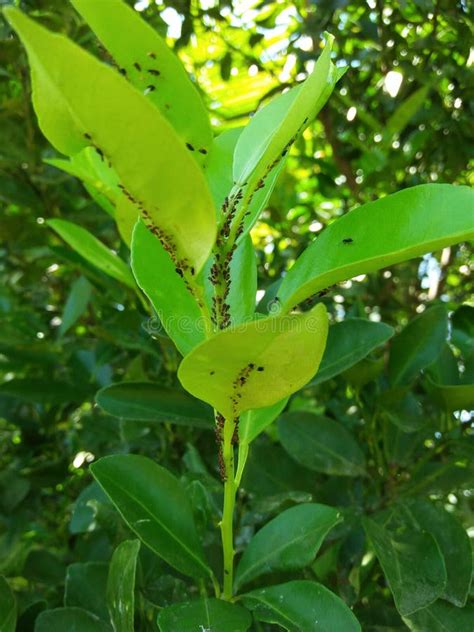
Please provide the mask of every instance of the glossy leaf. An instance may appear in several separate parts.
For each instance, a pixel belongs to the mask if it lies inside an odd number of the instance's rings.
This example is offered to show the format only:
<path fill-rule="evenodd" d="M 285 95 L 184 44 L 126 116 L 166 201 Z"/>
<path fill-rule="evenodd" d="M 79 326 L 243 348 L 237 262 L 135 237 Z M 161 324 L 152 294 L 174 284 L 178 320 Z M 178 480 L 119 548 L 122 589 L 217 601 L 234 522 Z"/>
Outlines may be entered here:
<path fill-rule="evenodd" d="M 230 270 L 231 280 L 229 293 L 227 299 L 229 305 L 232 324 L 237 325 L 252 320 L 254 315 L 256 302 L 257 284 L 257 260 L 255 251 L 251 237 L 248 235 L 241 240 L 236 249 L 230 265 Z"/>
<path fill-rule="evenodd" d="M 377 556 L 393 595 L 396 606 L 402 616 L 407 616 L 429 605 L 442 595 L 446 586 L 446 569 L 439 549 L 432 535 L 428 533 L 405 529 L 400 533 L 389 531 L 375 521 L 365 518 L 364 523 L 364 528 Z"/>
<path fill-rule="evenodd" d="M 239 423 L 239 447 L 243 444 L 249 444 L 275 420 L 285 407 L 289 398 L 285 398 L 268 407 L 247 411 L 242 414 Z"/>
<path fill-rule="evenodd" d="M 247 410 L 271 405 L 302 387 L 317 370 L 323 352 L 327 334 L 327 317 L 324 305 L 320 304 L 309 312 L 282 317 L 278 316 L 255 321 L 230 328 L 216 335 L 195 348 L 182 362 L 179 368 L 178 377 L 185 388 L 195 396 L 209 403 L 226 417 L 235 417 Z"/>
<path fill-rule="evenodd" d="M 212 134 L 208 114 L 198 91 L 190 79 L 179 59 L 154 29 L 122 0 L 102 0 L 98 3 L 87 0 L 72 0 L 72 4 L 84 18 L 108 50 L 129 81 L 153 103 L 169 121 L 181 138 L 195 148 L 196 158 L 203 158 L 210 149 Z"/>
<path fill-rule="evenodd" d="M 62 336 L 73 326 L 85 311 L 89 302 L 92 292 L 92 286 L 85 277 L 81 276 L 73 283 L 65 305 L 61 320 L 61 324 L 59 330 L 59 335 Z"/>
<path fill-rule="evenodd" d="M 131 262 L 133 273 L 138 284 L 148 297 L 158 315 L 165 330 L 175 343 L 179 351 L 184 355 L 189 352 L 200 342 L 205 339 L 205 325 L 197 302 L 186 286 L 185 280 L 176 273 L 175 265 L 157 238 L 140 221 L 136 224 L 132 240 L 132 257 Z"/>
<path fill-rule="evenodd" d="M 68 566 L 66 576 L 66 581 L 64 601 L 64 605 L 68 607 L 76 607 L 81 608 L 98 617 L 103 620 L 108 621 L 108 613 L 104 599 L 106 588 L 108 565 L 102 562 L 88 562 L 84 563 L 74 563 Z"/>
<path fill-rule="evenodd" d="M 457 520 L 455 516 L 449 513 L 442 508 L 422 499 L 404 503 L 403 507 L 408 517 L 420 530 L 428 532 L 433 536 L 443 557 L 447 575 L 447 585 L 441 597 L 449 601 L 458 607 L 464 606 L 468 597 L 473 567 L 470 540 L 465 530 Z"/>
<path fill-rule="evenodd" d="M 45 405 L 50 405 L 69 404 L 72 402 L 82 402 L 90 393 L 90 388 L 85 388 L 82 386 L 54 380 L 44 380 L 25 378 L 17 378 L 0 384 L 0 395 L 13 397 L 23 401 Z"/>
<path fill-rule="evenodd" d="M 474 408 L 474 384 L 456 384 L 448 385 L 435 383 L 428 378 L 428 383 L 432 390 L 433 397 L 446 411 L 453 412 L 459 410 L 470 410 Z"/>
<path fill-rule="evenodd" d="M 52 610 L 45 610 L 38 616 L 35 626 L 35 632 L 63 632 L 67 631 L 82 632 L 112 632 L 112 628 L 107 624 L 94 615 L 80 608 L 59 608 Z"/>
<path fill-rule="evenodd" d="M 66 220 L 58 219 L 48 220 L 48 225 L 52 227 L 66 242 L 72 248 L 86 260 L 106 274 L 132 288 L 136 287 L 133 277 L 128 267 L 120 257 L 109 249 L 93 235 L 88 231 L 80 226 Z"/>
<path fill-rule="evenodd" d="M 15 598 L 11 590 L 9 585 L 4 577 L 0 576 L 0 630 L 3 632 L 15 632 L 17 619 L 17 608 Z"/>
<path fill-rule="evenodd" d="M 236 591 L 242 586 L 268 573 L 279 571 L 289 571 L 303 568 L 313 561 L 326 535 L 341 519 L 339 512 L 331 507 L 319 504 L 301 504 L 286 510 L 268 523 L 256 533 L 246 548 L 236 569 L 235 584 Z"/>
<path fill-rule="evenodd" d="M 379 323 L 359 318 L 350 318 L 330 326 L 326 348 L 317 375 L 311 383 L 315 385 L 327 380 L 345 371 L 364 358 L 373 350 L 387 341 L 394 333 L 393 328 L 383 323 Z"/>
<path fill-rule="evenodd" d="M 420 402 L 413 393 L 402 388 L 398 388 L 382 392 L 380 399 L 381 410 L 389 420 L 403 431 L 411 433 L 419 430 L 428 423 Z"/>
<path fill-rule="evenodd" d="M 27 50 L 32 70 L 34 104 L 42 131 L 56 148 L 63 153 L 73 155 L 88 146 L 96 147 L 117 173 L 121 182 L 152 230 L 161 232 L 176 260 L 181 262 L 182 269 L 193 267 L 196 272 L 204 265 L 214 241 L 216 229 L 213 203 L 201 169 L 171 125 L 150 102 L 113 69 L 106 66 L 64 37 L 49 32 L 12 7 L 5 9 L 7 19 L 20 36 Z"/>
<path fill-rule="evenodd" d="M 134 624 L 135 606 L 135 579 L 137 560 L 140 547 L 140 540 L 126 540 L 119 545 L 114 552 L 111 560 L 107 583 L 107 603 L 114 632 L 134 632 L 135 628 Z"/>
<path fill-rule="evenodd" d="M 235 146 L 242 131 L 243 127 L 236 127 L 225 131 L 214 138 L 212 145 L 210 155 L 206 167 L 206 175 L 208 182 L 214 201 L 216 209 L 220 209 L 233 186 L 233 174 L 232 169 Z"/>
<path fill-rule="evenodd" d="M 184 391 L 171 388 L 167 388 L 148 382 L 122 382 L 102 388 L 96 395 L 96 400 L 100 407 L 106 412 L 117 417 L 128 420 L 150 422 L 169 422 L 181 425 L 186 425 L 212 429 L 214 425 L 214 418 L 212 409 L 200 401 L 195 399 Z"/>
<path fill-rule="evenodd" d="M 285 309 L 289 309 L 314 294 L 334 284 L 360 274 L 374 271 L 474 237 L 472 210 L 474 194 L 469 187 L 440 184 L 429 184 L 410 188 L 358 207 L 334 222 L 304 251 L 284 278 L 278 295 Z"/>
<path fill-rule="evenodd" d="M 340 424 L 334 420 L 308 412 L 300 411 L 295 411 L 282 414 L 278 421 L 278 433 L 281 444 L 291 457 L 302 465 L 312 470 L 338 476 L 362 476 L 365 471 L 365 460 L 363 452 L 352 435 Z"/>
<path fill-rule="evenodd" d="M 177 604 L 161 609 L 158 616 L 158 623 L 160 632 L 195 632 L 207 630 L 214 632 L 246 632 L 251 626 L 251 617 L 249 612 L 239 605 L 232 604 L 221 600 L 213 599 L 202 599 L 198 601 Z"/>
<path fill-rule="evenodd" d="M 388 366 L 390 378 L 393 384 L 407 384 L 423 369 L 435 361 L 437 357 L 441 352 L 446 340 L 448 331 L 448 318 L 446 309 L 444 305 L 437 305 L 427 310 L 413 319 L 405 328 L 405 329 L 392 340 L 390 351 L 389 366 Z"/>
<path fill-rule="evenodd" d="M 102 458 L 90 467 L 94 477 L 104 490 L 128 525 L 144 543 L 169 564 L 190 577 L 202 577 L 209 576 L 211 572 L 204 559 L 202 548 L 197 533 L 189 501 L 181 484 L 171 473 L 148 458 L 136 455 L 117 455 Z"/>
<path fill-rule="evenodd" d="M 474 605 L 468 605 L 463 608 L 457 608 L 441 600 L 439 600 L 426 608 L 418 611 L 410 616 L 403 619 L 408 628 L 413 632 L 472 632 L 473 628 L 474 614 Z"/>
<path fill-rule="evenodd" d="M 361 627 L 349 607 L 338 597 L 320 584 L 310 581 L 299 580 L 256 590 L 246 594 L 243 599 L 245 606 L 252 610 L 255 618 L 260 621 L 278 624 L 289 632 L 334 632 L 338 630 L 346 632 L 361 632 Z"/>

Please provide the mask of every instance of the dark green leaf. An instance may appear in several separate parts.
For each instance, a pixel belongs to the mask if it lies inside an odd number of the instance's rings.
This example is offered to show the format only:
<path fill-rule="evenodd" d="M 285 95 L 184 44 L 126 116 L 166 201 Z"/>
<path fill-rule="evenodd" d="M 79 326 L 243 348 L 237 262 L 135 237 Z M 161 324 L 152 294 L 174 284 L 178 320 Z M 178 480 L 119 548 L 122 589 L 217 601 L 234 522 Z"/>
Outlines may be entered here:
<path fill-rule="evenodd" d="M 74 563 L 67 567 L 64 605 L 68 607 L 78 607 L 88 611 L 103 620 L 108 621 L 108 614 L 105 600 L 108 565 L 104 563 L 96 562 L 89 562 L 85 563 Z"/>
<path fill-rule="evenodd" d="M 115 550 L 110 563 L 110 568 L 107 583 L 107 603 L 114 632 L 134 632 L 135 600 L 135 579 L 137 560 L 140 547 L 140 540 L 128 540 L 121 543 Z"/>
<path fill-rule="evenodd" d="M 129 526 L 145 544 L 172 566 L 184 573 L 193 577 L 202 577 L 209 576 L 211 572 L 204 559 L 202 547 L 197 534 L 190 504 L 181 483 L 171 473 L 148 458 L 136 455 L 116 455 L 102 458 L 91 466 L 92 473 L 109 497 Z"/>
<path fill-rule="evenodd" d="M 10 396 L 27 402 L 45 405 L 55 405 L 81 401 L 88 396 L 90 390 L 78 385 L 74 386 L 68 383 L 55 381 L 46 381 L 24 378 L 26 379 L 13 379 L 0 385 L 0 394 Z"/>
<path fill-rule="evenodd" d="M 379 323 L 357 318 L 350 318 L 330 326 L 326 347 L 319 370 L 311 384 L 318 384 L 348 369 L 368 355 L 372 350 L 386 342 L 394 333 L 393 328 L 383 323 Z"/>
<path fill-rule="evenodd" d="M 300 411 L 293 411 L 282 415 L 278 421 L 278 432 L 281 443 L 287 452 L 299 463 L 312 470 L 329 474 L 343 476 L 359 476 L 365 473 L 365 460 L 364 455 L 354 438 L 342 425 L 335 421 L 309 412 Z"/>
<path fill-rule="evenodd" d="M 408 627 L 413 632 L 473 632 L 474 626 L 474 605 L 468 605 L 463 608 L 457 608 L 441 600 L 438 600 L 430 606 L 424 609 L 420 610 L 408 617 L 404 617 L 404 621 Z"/>
<path fill-rule="evenodd" d="M 444 593 L 446 585 L 446 569 L 439 549 L 433 537 L 428 533 L 422 533 L 412 530 L 404 529 L 401 533 L 389 531 L 375 521 L 365 518 L 364 527 L 377 556 L 393 595 L 396 606 L 402 616 L 409 615 L 431 604 Z"/>
<path fill-rule="evenodd" d="M 246 594 L 243 599 L 246 606 L 253 611 L 254 616 L 257 620 L 280 625 L 289 632 L 340 632 L 361 632 L 361 627 L 349 607 L 338 597 L 320 584 L 309 581 L 293 581 L 284 584 L 263 588 Z"/>
<path fill-rule="evenodd" d="M 5 578 L 0 575 L 0 628 L 1 632 L 15 632 L 17 616 L 17 608 L 14 596 Z"/>
<path fill-rule="evenodd" d="M 129 420 L 151 422 L 170 422 L 181 425 L 186 425 L 212 429 L 214 425 L 213 411 L 210 407 L 181 390 L 163 387 L 149 382 L 123 382 L 102 388 L 96 395 L 96 401 L 104 411 L 114 416 Z"/>
<path fill-rule="evenodd" d="M 410 322 L 401 333 L 392 340 L 390 352 L 389 367 L 390 378 L 393 384 L 403 384 L 408 383 L 417 375 L 419 371 L 425 368 L 435 361 L 437 357 L 441 352 L 447 337 L 448 327 L 448 318 L 446 309 L 444 305 L 438 305 L 425 311 Z"/>
<path fill-rule="evenodd" d="M 240 606 L 229 603 L 216 599 L 203 599 L 193 602 L 178 604 L 162 609 L 158 616 L 158 624 L 161 632 L 200 632 L 204 631 L 221 632 L 246 632 L 251 626 L 251 617 L 249 612 Z"/>
<path fill-rule="evenodd" d="M 35 632 L 112 632 L 112 628 L 94 615 L 80 608 L 58 608 L 53 610 L 45 610 L 38 616 L 35 626 Z"/>
<path fill-rule="evenodd" d="M 301 504 L 286 510 L 268 523 L 253 537 L 245 550 L 236 570 L 235 585 L 237 589 L 262 575 L 276 571 L 300 569 L 310 564 L 314 559 L 326 535 L 341 519 L 339 512 L 334 508 L 318 504 Z"/>
<path fill-rule="evenodd" d="M 64 308 L 61 325 L 59 329 L 59 335 L 61 336 L 65 334 L 72 325 L 78 320 L 85 310 L 89 302 L 92 290 L 92 287 L 85 277 L 82 276 L 73 283 Z"/>

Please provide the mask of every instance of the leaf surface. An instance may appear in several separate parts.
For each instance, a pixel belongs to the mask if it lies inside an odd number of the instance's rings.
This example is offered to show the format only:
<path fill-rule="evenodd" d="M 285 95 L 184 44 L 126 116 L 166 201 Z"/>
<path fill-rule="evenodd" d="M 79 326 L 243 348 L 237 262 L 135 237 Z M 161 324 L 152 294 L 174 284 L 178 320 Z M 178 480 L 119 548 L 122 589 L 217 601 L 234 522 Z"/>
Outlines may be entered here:
<path fill-rule="evenodd" d="M 4 577 L 0 575 L 0 630 L 3 632 L 15 632 L 17 619 L 17 608 L 15 599 L 9 585 Z"/>
<path fill-rule="evenodd" d="M 135 579 L 138 553 L 140 548 L 140 540 L 125 540 L 115 550 L 112 557 L 108 576 L 106 593 L 107 597 L 107 604 L 114 632 L 135 632 L 134 622 L 135 614 Z"/>
<path fill-rule="evenodd" d="M 301 255 L 283 279 L 278 295 L 285 309 L 289 309 L 314 294 L 339 282 L 357 275 L 374 271 L 474 237 L 472 210 L 474 202 L 474 193 L 469 187 L 443 184 L 430 184 L 409 188 L 354 209 L 328 226 Z"/>
<path fill-rule="evenodd" d="M 215 632 L 247 632 L 251 624 L 251 618 L 250 613 L 239 605 L 232 604 L 218 599 L 202 599 L 198 601 L 177 604 L 161 609 L 158 618 L 159 632 L 196 632 L 204 630 Z"/>

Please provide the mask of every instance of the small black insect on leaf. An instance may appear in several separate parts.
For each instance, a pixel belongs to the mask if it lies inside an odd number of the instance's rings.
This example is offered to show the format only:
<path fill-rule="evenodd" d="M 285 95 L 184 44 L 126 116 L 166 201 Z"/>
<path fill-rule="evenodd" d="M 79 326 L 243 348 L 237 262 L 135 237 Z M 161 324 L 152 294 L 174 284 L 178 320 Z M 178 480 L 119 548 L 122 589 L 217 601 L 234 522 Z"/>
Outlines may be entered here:
<path fill-rule="evenodd" d="M 264 371 L 264 367 L 263 366 L 259 366 L 257 369 L 258 372 L 262 372 Z"/>
<path fill-rule="evenodd" d="M 92 138 L 90 134 L 86 133 L 84 133 L 84 138 L 86 138 L 88 140 L 92 140 Z"/>
<path fill-rule="evenodd" d="M 127 72 L 125 68 L 119 68 L 118 71 L 121 75 L 126 76 L 127 74 Z"/>
<path fill-rule="evenodd" d="M 147 54 L 150 58 L 155 59 L 156 59 L 156 54 L 153 52 L 148 52 Z"/>
<path fill-rule="evenodd" d="M 159 76 L 161 74 L 159 70 L 155 69 L 147 69 L 147 71 L 150 75 L 155 76 Z"/>
<path fill-rule="evenodd" d="M 205 148 L 201 148 L 198 150 L 201 154 L 206 155 L 208 153 L 206 149 Z"/>
<path fill-rule="evenodd" d="M 344 238 L 342 241 L 343 244 L 349 244 L 353 243 L 353 239 L 349 237 L 350 238 Z"/>
<path fill-rule="evenodd" d="M 194 151 L 195 149 L 193 145 L 187 141 L 186 146 L 190 151 Z"/>
<path fill-rule="evenodd" d="M 215 374 L 215 371 L 213 370 L 209 372 L 211 373 L 210 374 L 211 376 Z"/>
<path fill-rule="evenodd" d="M 137 71 L 141 72 L 142 69 L 141 68 L 140 64 L 138 62 L 134 62 L 133 67 L 134 65 L 134 67 Z"/>
<path fill-rule="evenodd" d="M 145 90 L 145 94 L 147 94 L 155 91 L 156 89 L 156 87 L 155 86 L 150 84 L 150 85 L 147 86 Z"/>

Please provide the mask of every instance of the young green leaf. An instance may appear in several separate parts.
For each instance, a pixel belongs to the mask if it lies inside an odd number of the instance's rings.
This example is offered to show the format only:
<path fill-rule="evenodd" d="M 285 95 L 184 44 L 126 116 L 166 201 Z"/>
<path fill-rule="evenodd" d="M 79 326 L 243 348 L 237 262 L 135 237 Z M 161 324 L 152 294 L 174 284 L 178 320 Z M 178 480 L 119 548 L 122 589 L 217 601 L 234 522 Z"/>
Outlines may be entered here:
<path fill-rule="evenodd" d="M 383 323 L 379 323 L 360 318 L 350 318 L 330 326 L 326 348 L 317 374 L 310 384 L 315 385 L 323 382 L 345 371 L 364 358 L 373 350 L 387 341 L 394 333 L 393 328 Z"/>
<path fill-rule="evenodd" d="M 3 632 L 15 632 L 17 619 L 17 608 L 15 598 L 11 590 L 9 585 L 4 577 L 0 575 L 0 630 Z"/>
<path fill-rule="evenodd" d="M 454 515 L 450 514 L 442 508 L 422 499 L 403 502 L 403 508 L 407 515 L 408 519 L 412 521 L 416 527 L 423 531 L 429 532 L 434 538 L 444 559 L 447 576 L 447 585 L 441 597 L 449 601 L 458 607 L 464 606 L 468 597 L 473 566 L 469 536 Z"/>
<path fill-rule="evenodd" d="M 203 342 L 184 358 L 179 368 L 178 376 L 185 389 L 195 396 L 209 403 L 224 416 L 234 418 L 249 409 L 269 406 L 302 387 L 317 370 L 323 353 L 327 334 L 327 314 L 323 305 L 319 304 L 309 312 L 284 316 L 276 316 L 254 321 L 230 328 Z"/>
<path fill-rule="evenodd" d="M 404 529 L 400 532 L 392 532 L 373 520 L 365 518 L 363 522 L 366 533 L 374 549 L 394 598 L 396 607 L 402 616 L 407 616 L 431 604 L 443 594 L 446 586 L 446 569 L 439 548 L 431 534 L 408 529 Z"/>
<path fill-rule="evenodd" d="M 390 355 L 388 370 L 392 384 L 407 384 L 423 369 L 434 362 L 441 352 L 446 340 L 448 332 L 448 314 L 445 306 L 441 304 L 430 308 L 412 320 L 401 333 L 396 336 L 391 342 Z"/>
<path fill-rule="evenodd" d="M 339 512 L 334 508 L 319 504 L 301 504 L 286 510 L 268 523 L 253 537 L 245 550 L 236 570 L 235 583 L 236 591 L 242 586 L 268 573 L 279 571 L 289 571 L 303 568 L 313 561 L 326 535 L 341 519 Z"/>
<path fill-rule="evenodd" d="M 106 588 L 108 565 L 103 562 L 87 562 L 85 563 L 74 563 L 69 565 L 67 569 L 64 599 L 64 605 L 68 607 L 76 607 L 81 608 L 98 617 L 103 620 L 108 621 L 108 614 L 104 598 Z"/>
<path fill-rule="evenodd" d="M 61 323 L 59 330 L 59 337 L 63 336 L 76 322 L 79 319 L 86 309 L 90 299 L 92 291 L 92 286 L 85 277 L 81 276 L 71 285 L 71 289 L 65 304 L 62 316 Z"/>
<path fill-rule="evenodd" d="M 240 606 L 217 599 L 206 599 L 186 603 L 180 603 L 161 609 L 158 616 L 158 623 L 160 632 L 194 632 L 202 631 L 223 632 L 247 632 L 252 623 L 250 613 Z"/>
<path fill-rule="evenodd" d="M 229 292 L 226 301 L 228 302 L 230 310 L 231 321 L 235 326 L 253 319 L 255 310 L 257 287 L 257 260 L 255 250 L 250 236 L 246 235 L 240 242 L 237 247 L 231 260 L 230 269 L 231 280 Z"/>
<path fill-rule="evenodd" d="M 35 628 L 35 632 L 63 632 L 67 631 L 88 632 L 112 632 L 112 628 L 107 624 L 94 615 L 80 608 L 71 607 L 42 611 L 36 621 Z"/>
<path fill-rule="evenodd" d="M 91 466 L 92 474 L 107 494 L 125 521 L 140 540 L 172 566 L 187 575 L 197 578 L 208 576 L 212 573 L 204 559 L 201 543 L 198 537 L 189 501 L 181 484 L 171 473 L 148 458 L 136 455 L 116 455 L 102 458 Z"/>
<path fill-rule="evenodd" d="M 85 229 L 69 221 L 60 219 L 52 219 L 47 222 L 71 247 L 89 262 L 113 278 L 123 283 L 129 287 L 135 289 L 136 285 L 132 275 L 128 267 L 120 257 L 109 249 L 93 235 Z"/>
<path fill-rule="evenodd" d="M 206 325 L 198 302 L 202 298 L 193 296 L 184 278 L 176 272 L 175 265 L 160 242 L 145 226 L 140 220 L 135 227 L 132 240 L 132 256 L 131 261 L 132 269 L 138 284 L 148 297 L 159 316 L 165 330 L 183 355 L 190 352 L 193 348 L 205 338 Z"/>
<path fill-rule="evenodd" d="M 73 155 L 90 145 L 110 163 L 120 179 L 124 191 L 144 217 L 149 228 L 158 234 L 181 269 L 199 271 L 207 259 L 215 238 L 216 226 L 213 204 L 203 173 L 183 141 L 176 133 L 170 124 L 150 102 L 114 70 L 105 65 L 61 35 L 51 33 L 28 18 L 15 8 L 9 7 L 4 12 L 7 19 L 20 36 L 27 50 L 32 70 L 34 102 L 41 129 L 55 147 L 64 154 Z"/>
<path fill-rule="evenodd" d="M 474 614 L 474 605 L 468 605 L 463 608 L 458 608 L 438 599 L 435 603 L 424 609 L 419 610 L 408 617 L 403 617 L 403 621 L 412 632 L 472 632 L 473 628 Z"/>
<path fill-rule="evenodd" d="M 134 10 L 121 0 L 102 0 L 98 3 L 87 0 L 72 0 L 73 5 L 86 21 L 111 54 L 121 73 L 140 91 L 145 93 L 147 97 L 169 121 L 184 142 L 194 149 L 190 149 L 198 160 L 204 160 L 209 151 L 212 140 L 212 132 L 208 115 L 198 90 L 187 74 L 180 60 L 152 27 Z"/>
<path fill-rule="evenodd" d="M 289 309 L 314 294 L 334 284 L 360 274 L 374 271 L 474 237 L 472 210 L 474 202 L 474 193 L 469 187 L 440 184 L 429 184 L 410 188 L 358 207 L 333 223 L 306 249 L 283 279 L 278 295 L 285 309 Z"/>
<path fill-rule="evenodd" d="M 338 476 L 362 476 L 365 472 L 365 459 L 362 451 L 352 434 L 340 424 L 334 420 L 308 412 L 300 411 L 295 411 L 282 414 L 278 421 L 278 433 L 281 444 L 291 457 L 299 463 L 312 470 Z"/>
<path fill-rule="evenodd" d="M 96 395 L 97 404 L 107 413 L 126 420 L 150 422 L 169 422 L 177 424 L 212 429 L 214 425 L 214 418 L 212 408 L 195 399 L 182 390 L 167 388 L 148 382 L 122 382 L 102 388 Z"/>
<path fill-rule="evenodd" d="M 249 444 L 274 421 L 285 407 L 288 401 L 288 397 L 286 397 L 270 406 L 253 410 L 249 410 L 242 414 L 239 423 L 239 446 L 243 444 Z"/>
<path fill-rule="evenodd" d="M 336 595 L 320 584 L 311 581 L 299 580 L 255 590 L 243 596 L 244 605 L 252 610 L 254 617 L 259 621 L 277 624 L 289 632 L 337 632 L 361 632 L 361 627 L 349 607 Z"/>
<path fill-rule="evenodd" d="M 329 35 L 326 45 L 311 74 L 304 83 L 281 95 L 272 101 L 254 115 L 239 137 L 235 149 L 234 157 L 233 178 L 236 184 L 233 192 L 244 191 L 242 207 L 250 214 L 243 218 L 238 212 L 236 224 L 242 220 L 245 230 L 249 230 L 256 221 L 262 202 L 252 208 L 247 208 L 255 195 L 260 195 L 261 189 L 266 188 L 265 197 L 269 195 L 290 147 L 299 135 L 312 121 L 326 102 L 343 72 L 331 63 L 330 56 L 334 38 Z"/>
<path fill-rule="evenodd" d="M 135 579 L 137 560 L 140 547 L 140 540 L 126 540 L 119 545 L 114 552 L 111 560 L 107 583 L 107 603 L 114 632 L 135 632 L 134 622 L 135 610 Z"/>

